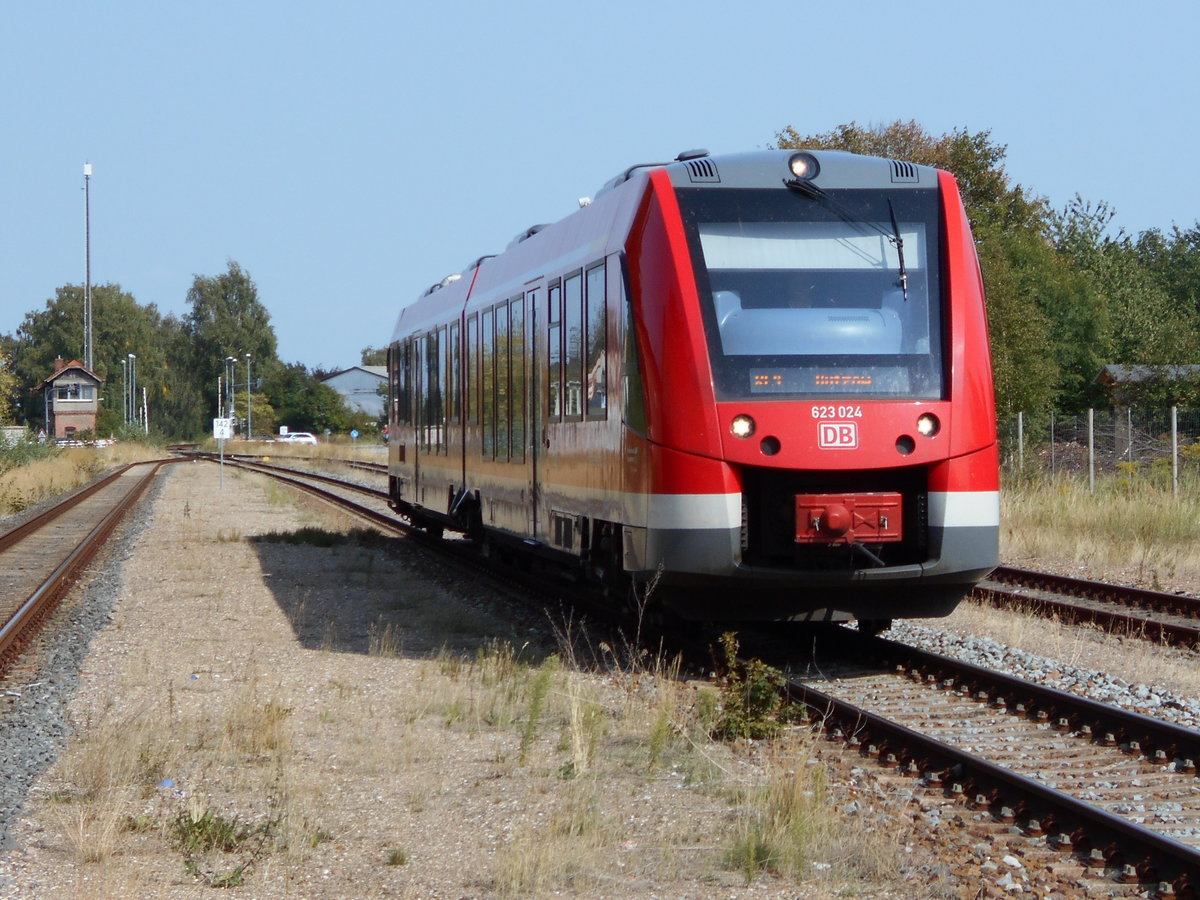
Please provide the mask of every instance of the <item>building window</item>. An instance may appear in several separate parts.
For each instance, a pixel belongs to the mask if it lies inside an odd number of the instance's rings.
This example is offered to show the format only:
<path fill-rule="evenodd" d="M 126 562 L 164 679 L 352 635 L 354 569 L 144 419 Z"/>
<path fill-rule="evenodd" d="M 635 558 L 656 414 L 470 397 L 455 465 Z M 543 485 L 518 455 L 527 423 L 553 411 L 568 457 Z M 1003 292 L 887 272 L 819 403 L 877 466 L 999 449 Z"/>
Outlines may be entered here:
<path fill-rule="evenodd" d="M 78 401 L 89 401 L 95 399 L 94 386 L 89 384 L 81 384 L 77 383 L 65 384 L 60 383 L 55 388 L 55 400 Z"/>

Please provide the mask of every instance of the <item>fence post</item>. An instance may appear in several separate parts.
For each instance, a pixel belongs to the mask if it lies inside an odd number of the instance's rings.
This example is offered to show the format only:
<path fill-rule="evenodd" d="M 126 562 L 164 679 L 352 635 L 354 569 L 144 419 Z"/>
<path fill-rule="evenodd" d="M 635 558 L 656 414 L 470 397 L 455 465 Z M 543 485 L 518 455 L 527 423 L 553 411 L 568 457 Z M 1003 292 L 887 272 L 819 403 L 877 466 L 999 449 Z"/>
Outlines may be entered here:
<path fill-rule="evenodd" d="M 1177 497 L 1179 488 L 1178 478 L 1179 474 L 1178 435 L 1177 406 L 1172 405 L 1171 410 L 1171 448 L 1172 470 L 1172 487 L 1173 497 Z"/>
<path fill-rule="evenodd" d="M 1018 468 L 1023 471 L 1024 465 L 1024 439 L 1023 412 L 1018 412 L 1017 426 L 1018 434 Z"/>
<path fill-rule="evenodd" d="M 1050 416 L 1050 439 L 1051 461 L 1051 476 L 1053 477 L 1056 473 L 1056 450 L 1055 427 L 1055 413 L 1051 409 Z"/>
<path fill-rule="evenodd" d="M 1088 455 L 1089 477 L 1089 490 L 1094 493 L 1095 487 L 1095 459 L 1094 436 L 1094 409 L 1089 407 L 1088 414 Z"/>

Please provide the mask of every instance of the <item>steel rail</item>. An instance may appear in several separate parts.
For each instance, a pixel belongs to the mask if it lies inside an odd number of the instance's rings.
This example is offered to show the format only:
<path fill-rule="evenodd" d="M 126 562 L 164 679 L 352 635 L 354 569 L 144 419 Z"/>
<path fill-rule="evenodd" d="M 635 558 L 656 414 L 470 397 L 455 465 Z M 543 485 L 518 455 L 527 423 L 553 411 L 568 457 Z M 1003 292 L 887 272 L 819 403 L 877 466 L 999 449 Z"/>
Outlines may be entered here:
<path fill-rule="evenodd" d="M 1192 648 L 1200 647 L 1200 625 L 1194 626 L 1153 619 L 1135 614 L 1095 608 L 1049 597 L 1024 594 L 984 584 L 973 588 L 972 596 L 999 608 L 1015 608 L 1046 618 L 1056 618 L 1068 624 L 1088 624 L 1098 626 L 1111 633 L 1136 636 L 1148 640 Z"/>
<path fill-rule="evenodd" d="M 1062 595 L 1117 603 L 1200 620 L 1200 599 L 1186 595 L 1052 574 L 1012 567 L 997 567 L 989 577 L 990 581 L 1050 591 Z"/>
<path fill-rule="evenodd" d="M 1053 833 L 1058 846 L 1066 852 L 1098 850 L 1107 866 L 1133 866 L 1141 883 L 1171 882 L 1176 891 L 1188 890 L 1200 877 L 1200 853 L 1187 845 L 1015 772 L 827 694 L 800 681 L 790 681 L 791 696 L 822 718 L 824 729 L 830 738 L 873 742 L 865 752 L 878 758 L 894 756 L 896 765 L 919 773 L 930 785 L 944 784 L 943 776 L 949 773 L 953 779 L 947 791 L 974 795 L 977 808 L 989 810 L 999 820 L 1010 815 L 1023 821 L 1023 828 L 1032 835 Z M 1010 811 L 1021 810 L 1019 817 Z"/>
<path fill-rule="evenodd" d="M 77 576 L 92 559 L 123 517 L 134 505 L 162 466 L 175 460 L 159 460 L 146 463 L 134 463 L 124 466 L 68 499 L 6 534 L 4 547 L 9 547 L 38 530 L 47 527 L 64 513 L 122 476 L 134 466 L 149 465 L 153 467 L 116 503 L 28 597 L 0 629 L 0 671 L 4 671 L 31 637 L 35 628 L 48 617 L 75 581 Z"/>
<path fill-rule="evenodd" d="M 4 550 L 36 532 L 75 506 L 121 477 L 134 463 L 122 466 L 63 499 L 47 509 L 0 535 L 0 550 Z"/>
<path fill-rule="evenodd" d="M 1075 694 L 882 638 L 873 638 L 874 646 L 868 651 L 888 661 L 890 665 L 903 664 L 909 671 L 939 672 L 943 688 L 947 676 L 952 676 L 957 683 L 971 688 L 981 702 L 1002 697 L 1008 708 L 1016 709 L 1016 703 L 1024 702 L 1024 715 L 1052 720 L 1100 742 L 1119 744 L 1131 753 L 1139 753 L 1152 762 L 1162 765 L 1163 759 L 1183 761 L 1185 769 L 1194 770 L 1200 762 L 1200 732 L 1155 717 L 1113 706 Z"/>
<path fill-rule="evenodd" d="M 1056 618 L 1069 624 L 1091 624 L 1111 633 L 1130 635 L 1190 648 L 1200 647 L 1200 600 L 1187 596 L 1024 570 L 1001 567 L 973 590 L 972 597 L 1000 608 L 1013 608 L 1047 618 Z M 1151 618 L 1150 613 L 1169 618 Z M 1071 597 L 1078 598 L 1082 602 L 1072 602 Z"/>

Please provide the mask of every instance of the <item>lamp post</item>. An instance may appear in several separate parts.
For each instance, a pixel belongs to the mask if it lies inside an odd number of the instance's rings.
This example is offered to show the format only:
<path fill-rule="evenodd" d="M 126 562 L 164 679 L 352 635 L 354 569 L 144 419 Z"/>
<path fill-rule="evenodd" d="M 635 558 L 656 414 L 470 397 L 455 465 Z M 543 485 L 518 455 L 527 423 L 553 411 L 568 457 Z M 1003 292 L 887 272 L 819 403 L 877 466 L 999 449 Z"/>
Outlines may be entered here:
<path fill-rule="evenodd" d="M 122 386 L 123 408 L 123 425 L 127 427 L 129 423 L 127 396 L 128 398 L 128 364 L 126 359 L 121 359 L 120 361 L 122 368 Z"/>
<path fill-rule="evenodd" d="M 247 440 L 252 439 L 251 416 L 251 353 L 245 354 L 247 370 L 247 432 L 246 436 Z"/>
<path fill-rule="evenodd" d="M 127 400 L 129 415 L 128 421 L 133 424 L 137 425 L 136 406 L 136 354 L 128 353 L 129 367 L 129 395 Z"/>
<path fill-rule="evenodd" d="M 235 387 L 236 375 L 236 367 L 237 361 L 235 357 L 231 356 L 226 356 L 224 363 L 226 378 L 226 388 L 227 406 L 228 414 L 231 419 L 236 419 Z"/>
<path fill-rule="evenodd" d="M 92 306 L 90 282 L 90 178 L 92 174 L 92 167 L 91 163 L 85 163 L 83 168 L 85 184 L 85 280 L 84 303 L 84 365 L 90 372 L 93 367 L 92 326 Z"/>

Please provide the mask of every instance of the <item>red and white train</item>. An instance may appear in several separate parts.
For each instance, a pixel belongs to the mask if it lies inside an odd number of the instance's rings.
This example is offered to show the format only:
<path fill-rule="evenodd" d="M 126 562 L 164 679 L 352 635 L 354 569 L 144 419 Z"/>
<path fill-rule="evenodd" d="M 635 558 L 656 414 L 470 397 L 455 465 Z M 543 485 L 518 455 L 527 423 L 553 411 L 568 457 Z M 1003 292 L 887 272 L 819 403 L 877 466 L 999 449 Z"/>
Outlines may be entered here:
<path fill-rule="evenodd" d="M 688 618 L 716 621 L 858 621 L 876 629 L 892 618 L 945 615 L 998 562 L 999 484 L 993 389 L 982 280 L 970 230 L 953 176 L 934 168 L 840 152 L 768 151 L 716 157 L 697 150 L 668 163 L 631 167 L 568 218 L 523 232 L 503 254 L 483 258 L 401 310 L 389 351 L 389 487 L 392 507 L 425 529 L 454 529 L 488 545 L 540 556 L 624 593 L 630 588 Z"/>

